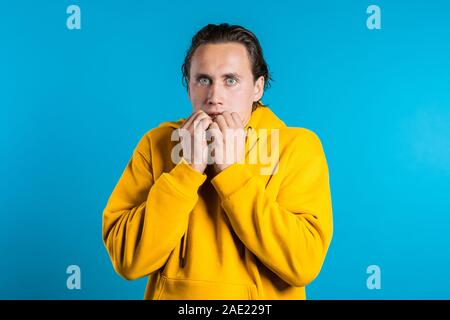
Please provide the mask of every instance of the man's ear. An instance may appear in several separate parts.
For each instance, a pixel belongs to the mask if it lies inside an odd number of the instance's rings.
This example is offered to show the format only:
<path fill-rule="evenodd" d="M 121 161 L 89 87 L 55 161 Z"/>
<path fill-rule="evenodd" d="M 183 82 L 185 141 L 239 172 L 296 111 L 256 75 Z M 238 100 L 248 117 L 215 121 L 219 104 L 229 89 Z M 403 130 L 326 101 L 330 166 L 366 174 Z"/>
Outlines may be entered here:
<path fill-rule="evenodd" d="M 253 97 L 254 102 L 258 101 L 262 98 L 264 91 L 264 85 L 265 81 L 263 76 L 261 76 L 255 81 L 254 90 L 254 99 Z"/>

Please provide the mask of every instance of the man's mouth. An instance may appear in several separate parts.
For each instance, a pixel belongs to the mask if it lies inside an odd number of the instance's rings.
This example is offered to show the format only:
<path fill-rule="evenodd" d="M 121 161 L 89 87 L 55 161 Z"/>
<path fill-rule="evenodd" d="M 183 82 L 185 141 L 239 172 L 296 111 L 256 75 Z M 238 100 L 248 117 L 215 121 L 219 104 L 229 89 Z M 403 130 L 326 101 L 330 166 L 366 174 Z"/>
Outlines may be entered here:
<path fill-rule="evenodd" d="M 207 112 L 208 115 L 212 118 L 214 118 L 218 115 L 222 114 L 222 112 Z"/>

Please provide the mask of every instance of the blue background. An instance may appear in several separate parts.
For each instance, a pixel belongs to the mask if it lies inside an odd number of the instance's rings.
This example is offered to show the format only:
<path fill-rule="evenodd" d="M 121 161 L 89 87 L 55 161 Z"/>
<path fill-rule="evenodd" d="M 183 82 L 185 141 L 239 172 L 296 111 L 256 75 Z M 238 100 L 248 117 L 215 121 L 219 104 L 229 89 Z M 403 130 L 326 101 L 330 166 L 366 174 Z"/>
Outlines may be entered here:
<path fill-rule="evenodd" d="M 450 293 L 450 139 L 450 3 L 446 1 L 318 1 L 314 4 L 304 1 L 243 1 L 239 2 L 171 1 L 0 1 L 0 129 L 1 149 L 0 298 L 53 299 L 142 299 L 147 279 L 128 282 L 115 274 L 101 239 L 101 215 L 108 199 L 141 136 L 161 122 L 186 116 L 192 111 L 185 89 L 181 84 L 180 67 L 192 35 L 207 23 L 227 22 L 244 25 L 259 37 L 275 81 L 263 99 L 287 125 L 310 128 L 321 138 L 329 164 L 334 214 L 334 237 L 321 273 L 307 289 L 310 299 L 450 299 Z M 381 7 L 381 31 L 366 28 L 367 8 L 371 3 Z M 66 9 L 71 3 L 81 7 L 81 30 L 68 30 Z M 71 263 L 81 267 L 81 290 L 68 290 L 66 269 Z M 368 290 L 366 268 L 373 264 L 381 267 L 381 290 Z"/>

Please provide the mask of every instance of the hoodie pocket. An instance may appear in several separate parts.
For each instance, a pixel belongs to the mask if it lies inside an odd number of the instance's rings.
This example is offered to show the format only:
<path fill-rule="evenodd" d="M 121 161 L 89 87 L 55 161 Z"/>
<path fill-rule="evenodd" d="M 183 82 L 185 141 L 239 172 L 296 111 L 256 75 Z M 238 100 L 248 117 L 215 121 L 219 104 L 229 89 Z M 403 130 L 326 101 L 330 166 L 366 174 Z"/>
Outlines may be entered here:
<path fill-rule="evenodd" d="M 250 285 L 240 284 L 234 284 L 219 282 L 198 280 L 178 279 L 172 279 L 162 275 L 160 280 L 161 282 L 161 290 L 158 296 L 157 300 L 239 300 L 249 300 L 253 299 L 252 294 L 252 289 Z"/>

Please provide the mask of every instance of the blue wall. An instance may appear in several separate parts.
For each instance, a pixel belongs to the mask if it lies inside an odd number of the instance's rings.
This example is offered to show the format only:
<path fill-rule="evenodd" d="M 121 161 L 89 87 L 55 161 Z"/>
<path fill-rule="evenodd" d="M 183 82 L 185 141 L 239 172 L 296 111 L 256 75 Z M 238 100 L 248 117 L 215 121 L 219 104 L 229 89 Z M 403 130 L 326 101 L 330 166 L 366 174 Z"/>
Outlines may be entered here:
<path fill-rule="evenodd" d="M 26 1 L 3 1 L 0 10 L 0 129 L 1 151 L 0 298 L 51 299 L 142 299 L 146 280 L 127 282 L 114 273 L 101 238 L 101 215 L 108 198 L 141 136 L 162 121 L 175 120 L 190 113 L 190 104 L 181 82 L 180 67 L 191 36 L 205 24 L 225 22 L 241 24 L 255 32 L 260 39 L 275 81 L 262 99 L 289 125 L 310 128 L 321 138 L 329 164 L 335 224 L 334 237 L 321 274 L 307 289 L 311 299 L 413 299 L 450 298 L 450 129 L 450 3 L 446 1 L 347 1 L 246 1 L 236 2 L 172 1 Z M 66 267 L 73 264 L 81 267 L 81 290 L 68 290 L 66 286 Z M 81 30 L 68 30 L 66 9 L 71 3 L 81 7 Z M 371 3 L 381 7 L 381 30 L 368 30 L 366 9 Z M 381 290 L 368 290 L 366 268 L 373 264 L 381 267 Z"/>

